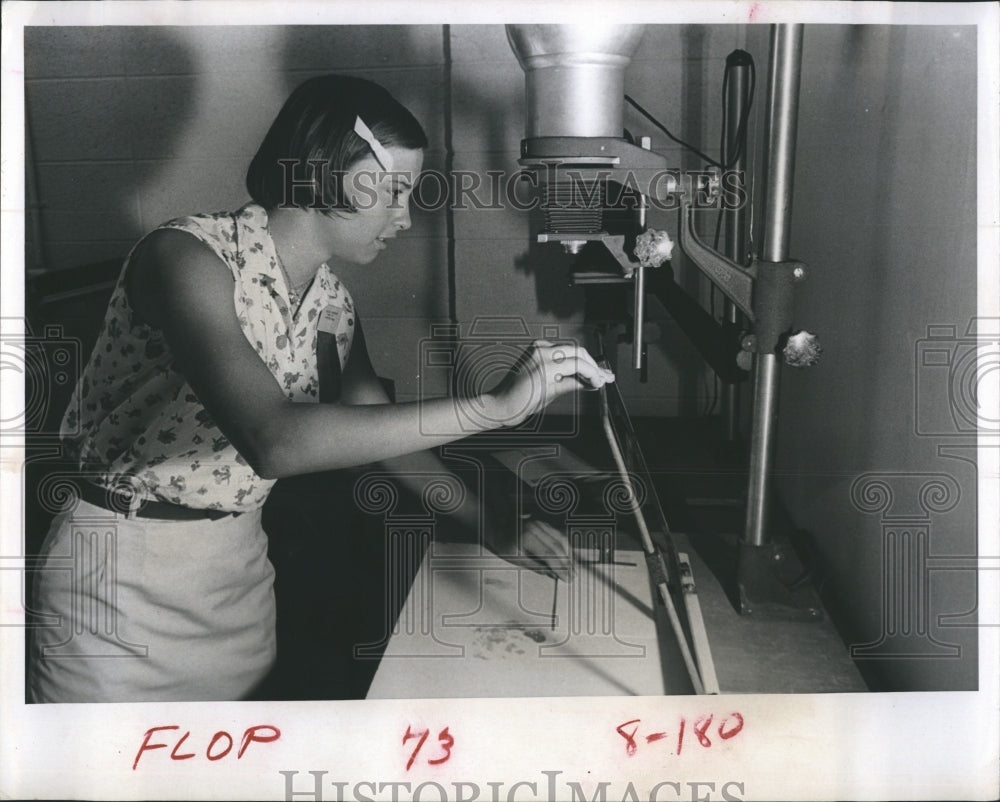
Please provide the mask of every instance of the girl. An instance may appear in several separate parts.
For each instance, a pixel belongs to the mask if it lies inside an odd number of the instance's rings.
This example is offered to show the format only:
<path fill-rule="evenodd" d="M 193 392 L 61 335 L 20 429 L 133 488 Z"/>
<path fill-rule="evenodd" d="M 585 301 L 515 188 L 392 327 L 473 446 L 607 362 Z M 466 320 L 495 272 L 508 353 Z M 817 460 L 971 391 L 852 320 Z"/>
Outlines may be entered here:
<path fill-rule="evenodd" d="M 326 265 L 331 260 L 368 265 L 410 221 L 408 200 L 428 141 L 418 121 L 383 88 L 362 79 L 330 75 L 309 80 L 292 93 L 265 138 L 246 175 L 251 202 L 234 213 L 197 215 L 168 222 L 142 239 L 128 257 L 62 430 L 80 462 L 79 503 L 55 518 L 41 552 L 44 559 L 66 558 L 84 533 L 98 529 L 112 545 L 96 555 L 85 548 L 73 571 L 40 570 L 34 609 L 66 624 L 39 629 L 31 647 L 28 688 L 31 701 L 127 701 L 241 699 L 267 674 L 275 656 L 273 575 L 260 510 L 274 482 L 281 477 L 383 461 L 399 467 L 403 454 L 430 471 L 443 467 L 427 450 L 456 439 L 464 403 L 483 430 L 520 422 L 575 385 L 599 386 L 614 378 L 583 350 L 537 342 L 495 388 L 473 399 L 447 398 L 391 405 L 372 368 L 350 294 Z M 566 544 L 555 530 L 535 522 L 525 532 L 523 548 L 552 569 L 565 564 Z"/>

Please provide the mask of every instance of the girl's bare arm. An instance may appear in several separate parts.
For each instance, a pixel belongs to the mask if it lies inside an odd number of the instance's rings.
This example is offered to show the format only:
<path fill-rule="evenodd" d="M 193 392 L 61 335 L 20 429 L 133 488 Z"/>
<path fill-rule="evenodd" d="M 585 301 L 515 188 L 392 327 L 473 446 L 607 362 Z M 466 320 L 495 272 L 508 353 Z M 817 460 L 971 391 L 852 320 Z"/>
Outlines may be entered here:
<path fill-rule="evenodd" d="M 260 476 L 270 478 L 354 466 L 383 460 L 448 443 L 466 435 L 459 423 L 459 405 L 471 401 L 446 398 L 399 404 L 311 404 L 290 402 L 243 334 L 233 306 L 233 280 L 228 269 L 208 247 L 186 232 L 159 229 L 147 237 L 134 254 L 126 281 L 130 302 L 140 319 L 162 330 L 180 371 L 219 427 Z M 495 389 L 473 399 L 482 413 L 475 418 L 482 430 L 497 428 L 519 414 L 523 419 L 575 386 L 574 375 L 596 386 L 614 378 L 595 364 L 584 349 L 541 346 L 528 351 L 520 370 L 511 372 Z"/>

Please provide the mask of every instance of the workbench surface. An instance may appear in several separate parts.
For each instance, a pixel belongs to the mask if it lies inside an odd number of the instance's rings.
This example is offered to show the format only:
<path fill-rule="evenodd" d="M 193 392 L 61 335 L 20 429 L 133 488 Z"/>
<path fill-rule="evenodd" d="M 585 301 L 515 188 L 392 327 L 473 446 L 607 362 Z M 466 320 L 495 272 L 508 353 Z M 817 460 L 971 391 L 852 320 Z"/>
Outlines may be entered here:
<path fill-rule="evenodd" d="M 570 585 L 514 565 L 471 545 L 439 543 L 425 557 L 369 691 L 368 698 L 448 698 L 691 694 L 692 690 L 677 643 L 659 607 L 642 552 L 617 552 L 614 565 L 580 564 Z M 829 621 L 803 623 L 760 620 L 737 615 L 718 582 L 683 537 L 674 534 L 679 549 L 689 554 L 722 693 L 779 693 L 860 692 L 867 689 Z"/>
<path fill-rule="evenodd" d="M 642 552 L 618 552 L 613 563 L 596 563 L 581 558 L 569 583 L 512 564 L 473 545 L 437 543 L 425 557 L 371 687 L 368 698 L 524 696 L 578 696 L 689 694 L 692 690 L 679 650 L 663 615 L 654 613 L 654 593 Z"/>

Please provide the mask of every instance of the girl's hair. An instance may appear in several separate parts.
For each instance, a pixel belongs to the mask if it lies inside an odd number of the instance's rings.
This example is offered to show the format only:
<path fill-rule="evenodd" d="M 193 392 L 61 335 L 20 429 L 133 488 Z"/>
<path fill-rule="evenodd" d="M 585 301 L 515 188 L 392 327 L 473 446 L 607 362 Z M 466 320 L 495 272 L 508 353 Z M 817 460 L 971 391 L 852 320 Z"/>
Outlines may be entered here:
<path fill-rule="evenodd" d="M 276 117 L 248 169 L 246 183 L 251 198 L 266 209 L 294 206 L 346 211 L 353 209 L 344 192 L 342 177 L 352 165 L 372 153 L 371 146 L 354 131 L 357 118 L 362 120 L 382 146 L 421 149 L 428 146 L 427 136 L 415 117 L 383 87 L 365 79 L 338 75 L 327 75 L 309 79 L 294 90 Z"/>

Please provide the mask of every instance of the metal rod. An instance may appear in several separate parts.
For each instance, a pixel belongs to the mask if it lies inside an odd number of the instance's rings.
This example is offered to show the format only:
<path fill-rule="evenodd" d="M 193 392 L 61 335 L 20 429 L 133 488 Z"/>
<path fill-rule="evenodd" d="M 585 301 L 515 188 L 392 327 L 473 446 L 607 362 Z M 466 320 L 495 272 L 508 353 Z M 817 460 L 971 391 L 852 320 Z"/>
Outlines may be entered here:
<path fill-rule="evenodd" d="M 633 368 L 642 371 L 644 361 L 643 332 L 645 317 L 646 268 L 639 266 L 634 269 L 634 327 L 633 350 Z M 646 228 L 647 210 L 646 196 L 640 193 L 638 201 L 638 220 L 640 232 L 644 232 Z M 651 149 L 651 139 L 643 136 L 640 140 L 641 147 L 647 150 Z"/>
<path fill-rule="evenodd" d="M 784 24 L 775 26 L 772 36 L 771 73 L 769 83 L 769 145 L 764 210 L 765 228 L 763 246 L 763 260 L 779 262 L 787 258 L 792 201 L 794 166 L 803 24 Z"/>
<path fill-rule="evenodd" d="M 609 405 L 607 399 L 607 388 L 603 385 L 600 389 L 600 401 L 602 424 L 606 438 L 621 479 L 627 491 L 629 504 L 637 523 L 645 554 L 659 559 L 664 578 L 667 574 L 662 556 L 654 543 L 638 502 L 638 497 L 629 475 L 624 459 L 611 423 Z M 682 626 L 676 608 L 665 581 L 656 581 L 658 592 L 665 608 L 671 628 L 677 640 L 683 660 L 695 693 L 699 695 L 705 694 L 705 688 Z"/>
<path fill-rule="evenodd" d="M 803 27 L 799 24 L 780 24 L 772 28 L 768 104 L 768 143 L 764 214 L 763 260 L 758 269 L 767 270 L 767 262 L 781 262 L 787 258 L 791 211 Z M 775 443 L 776 417 L 780 370 L 777 355 L 769 350 L 771 344 L 762 344 L 767 350 L 757 354 L 755 361 L 754 398 L 747 509 L 744 539 L 749 545 L 762 546 L 767 542 L 768 508 L 768 493 Z"/>
<path fill-rule="evenodd" d="M 633 355 L 633 368 L 640 371 L 643 366 L 643 331 L 645 315 L 646 271 L 645 267 L 637 267 L 634 271 L 634 332 Z"/>
<path fill-rule="evenodd" d="M 726 129 L 724 133 L 725 150 L 724 161 L 728 163 L 728 155 L 738 147 L 741 136 L 745 139 L 749 121 L 742 118 L 747 114 L 750 67 L 747 53 L 738 50 L 731 53 L 727 60 L 729 71 L 726 102 Z M 741 265 L 745 264 L 746 242 L 746 210 L 742 205 L 723 211 L 726 248 L 726 255 L 734 262 Z M 723 412 L 726 423 L 726 439 L 731 442 L 740 438 L 740 387 L 737 382 L 724 384 L 723 399 Z M 724 319 L 734 327 L 741 323 L 739 309 L 727 298 L 724 305 Z M 742 176 L 745 170 L 745 150 L 740 150 L 730 169 Z M 741 120 L 745 123 L 741 132 L 740 126 Z"/>
<path fill-rule="evenodd" d="M 554 578 L 553 602 L 551 614 L 551 630 L 555 632 L 557 625 L 558 593 L 558 574 Z"/>
<path fill-rule="evenodd" d="M 751 545 L 760 546 L 767 542 L 767 528 L 769 521 L 768 489 L 772 470 L 776 402 L 779 383 L 777 356 L 770 354 L 758 355 L 755 364 L 754 399 L 750 452 L 748 495 L 744 540 Z"/>

